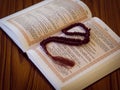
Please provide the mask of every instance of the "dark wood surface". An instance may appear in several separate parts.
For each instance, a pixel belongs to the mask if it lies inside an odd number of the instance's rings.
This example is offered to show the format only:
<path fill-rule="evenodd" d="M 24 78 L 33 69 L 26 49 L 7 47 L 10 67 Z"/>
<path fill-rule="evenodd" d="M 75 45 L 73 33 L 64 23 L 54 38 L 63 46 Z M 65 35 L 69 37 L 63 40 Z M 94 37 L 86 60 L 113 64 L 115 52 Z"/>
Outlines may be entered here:
<path fill-rule="evenodd" d="M 6 34 L 0 29 L 0 90 L 54 90 L 54 89 L 51 84 L 47 81 L 40 71 L 33 65 L 27 57 L 26 54 L 21 51 Z M 100 18 L 106 23 L 120 36 L 120 0 L 81 0 L 83 1 L 88 5 L 91 10 L 93 14 L 93 16 L 96 16 Z M 84 90 L 120 90 L 120 68 L 112 73 L 106 76 L 100 80 L 91 85 Z M 0 18 L 4 17 L 22 9 L 32 5 L 41 1 L 42 0 L 0 0 Z"/>

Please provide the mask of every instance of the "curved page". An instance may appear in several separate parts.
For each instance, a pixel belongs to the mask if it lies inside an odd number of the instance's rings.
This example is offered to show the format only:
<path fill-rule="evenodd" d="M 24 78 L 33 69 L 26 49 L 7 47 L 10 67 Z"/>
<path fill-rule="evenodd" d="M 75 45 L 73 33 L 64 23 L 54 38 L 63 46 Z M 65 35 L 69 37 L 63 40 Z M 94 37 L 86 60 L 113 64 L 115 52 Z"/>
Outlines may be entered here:
<path fill-rule="evenodd" d="M 80 21 L 82 21 L 91 17 L 91 14 L 88 8 L 85 4 L 80 1 L 79 2 L 76 0 L 47 0 L 21 11 L 17 13 L 2 19 L 1 21 L 3 25 L 9 29 L 12 33 L 13 34 L 11 37 L 15 42 L 14 38 L 16 38 L 21 44 L 23 48 L 24 46 L 24 51 L 28 49 L 31 46 L 38 43 L 39 42 L 45 38 L 49 37 L 50 35 L 54 34 L 59 31 L 63 28 L 73 23 Z M 18 44 L 17 41 L 16 43 Z M 20 46 L 19 44 L 18 46 Z M 9 33 L 8 34 L 9 36 Z"/>

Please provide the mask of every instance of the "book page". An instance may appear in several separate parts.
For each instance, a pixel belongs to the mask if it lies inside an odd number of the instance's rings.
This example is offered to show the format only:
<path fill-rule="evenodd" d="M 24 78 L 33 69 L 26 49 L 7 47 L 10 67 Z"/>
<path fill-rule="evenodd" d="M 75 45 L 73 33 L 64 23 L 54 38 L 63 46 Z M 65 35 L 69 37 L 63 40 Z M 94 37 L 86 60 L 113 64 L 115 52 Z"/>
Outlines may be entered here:
<path fill-rule="evenodd" d="M 32 56 L 31 60 L 32 60 L 34 64 L 34 60 L 35 61 L 38 63 L 36 64 L 40 66 L 43 61 L 44 63 L 47 67 L 51 69 L 51 71 L 55 73 L 56 77 L 57 77 L 62 81 L 60 82 L 65 82 L 69 80 L 73 77 L 77 75 L 81 72 L 82 72 L 92 66 L 101 61 L 105 58 L 108 57 L 118 50 L 120 50 L 120 39 L 116 34 L 111 31 L 112 30 L 100 20 L 95 18 L 93 18 L 89 20 L 83 23 L 87 26 L 87 27 L 91 29 L 90 34 L 90 41 L 88 44 L 80 46 L 72 46 L 55 43 L 49 43 L 47 46 L 48 51 L 53 55 L 56 56 L 60 56 L 68 58 L 75 61 L 75 65 L 74 67 L 70 67 L 59 65 L 56 63 L 45 53 L 40 45 L 28 51 L 28 56 Z M 80 27 L 76 27 L 74 28 L 73 28 L 69 31 L 74 31 L 74 30 L 78 31 L 82 29 Z M 63 34 L 58 34 L 61 36 L 66 36 Z M 44 72 L 47 70 L 44 71 L 44 66 L 43 68 L 41 67 Z M 37 57 L 35 57 L 31 55 L 35 55 Z M 67 35 L 66 37 L 68 37 Z"/>
<path fill-rule="evenodd" d="M 81 21 L 90 18 L 90 15 L 87 14 L 90 14 L 86 11 L 88 11 L 87 5 L 85 8 L 85 4 L 84 4 L 80 1 L 82 3 L 78 3 L 78 1 L 73 0 L 53 0 L 49 1 L 43 1 L 45 2 L 49 2 L 41 6 L 39 6 L 28 11 L 11 18 L 10 17 L 7 21 L 11 26 L 16 28 L 15 32 L 18 30 L 22 35 L 24 37 L 28 44 L 28 46 L 30 46 L 38 42 L 39 42 L 50 35 L 51 35 L 57 32 L 63 28 L 69 25 L 78 21 L 78 20 Z M 18 35 L 19 37 L 19 34 Z"/>

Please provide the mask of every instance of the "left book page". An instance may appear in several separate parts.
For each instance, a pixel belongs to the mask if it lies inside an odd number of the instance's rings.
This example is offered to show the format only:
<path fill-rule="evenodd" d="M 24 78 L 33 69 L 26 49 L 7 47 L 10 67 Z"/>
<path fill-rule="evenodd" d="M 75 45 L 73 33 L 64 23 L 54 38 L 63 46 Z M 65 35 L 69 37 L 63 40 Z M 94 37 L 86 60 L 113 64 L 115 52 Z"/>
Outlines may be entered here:
<path fill-rule="evenodd" d="M 52 35 L 71 24 L 72 24 L 78 21 L 82 21 L 91 17 L 91 14 L 88 8 L 80 0 L 79 2 L 76 0 L 46 0 L 44 1 L 39 3 L 26 9 L 14 14 L 4 18 L 0 20 L 1 24 L 1 26 L 5 32 L 9 35 L 18 46 L 25 52 L 31 47 L 38 43 L 42 40 Z"/>

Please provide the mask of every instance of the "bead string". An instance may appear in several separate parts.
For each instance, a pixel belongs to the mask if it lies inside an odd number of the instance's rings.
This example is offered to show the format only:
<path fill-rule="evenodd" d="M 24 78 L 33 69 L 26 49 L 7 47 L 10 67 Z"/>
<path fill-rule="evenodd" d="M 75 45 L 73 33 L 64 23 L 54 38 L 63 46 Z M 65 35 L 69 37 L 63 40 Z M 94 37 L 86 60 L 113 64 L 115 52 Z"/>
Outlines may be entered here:
<path fill-rule="evenodd" d="M 90 40 L 89 35 L 90 37 L 90 29 L 85 26 L 84 24 L 80 23 L 77 23 L 73 24 L 69 26 L 68 27 L 63 29 L 64 30 L 61 30 L 63 33 L 67 35 L 73 36 L 77 35 L 75 36 L 82 36 L 85 38 L 83 40 L 79 39 L 70 38 L 59 36 L 53 36 L 43 40 L 40 44 L 44 50 L 46 54 L 50 56 L 52 59 L 53 60 L 58 62 L 62 65 L 66 65 L 72 67 L 76 64 L 75 63 L 73 60 L 68 60 L 70 59 L 59 56 L 52 56 L 48 51 L 46 45 L 51 42 L 53 42 L 65 44 L 75 46 L 84 45 L 82 44 L 87 44 Z M 77 26 L 82 27 L 85 32 L 84 33 L 80 32 L 67 32 L 74 27 L 76 27 Z"/>

